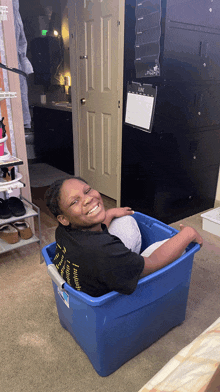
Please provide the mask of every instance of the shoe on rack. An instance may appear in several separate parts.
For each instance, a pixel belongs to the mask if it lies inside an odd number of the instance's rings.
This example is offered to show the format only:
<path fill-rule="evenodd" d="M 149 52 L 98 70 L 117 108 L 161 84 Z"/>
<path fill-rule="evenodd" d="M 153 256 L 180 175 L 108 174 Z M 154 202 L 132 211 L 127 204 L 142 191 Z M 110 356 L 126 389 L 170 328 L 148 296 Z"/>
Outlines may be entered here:
<path fill-rule="evenodd" d="M 5 224 L 0 226 L 0 238 L 10 244 L 13 244 L 18 242 L 19 241 L 18 230 L 9 224 Z"/>
<path fill-rule="evenodd" d="M 32 237 L 33 234 L 29 224 L 23 220 L 19 221 L 11 223 L 12 226 L 17 230 L 19 235 L 22 239 L 26 240 Z"/>
<path fill-rule="evenodd" d="M 26 211 L 25 207 L 23 203 L 20 198 L 14 197 L 13 196 L 8 199 L 8 207 L 13 215 L 17 217 L 19 217 L 23 215 L 25 215 Z"/>
<path fill-rule="evenodd" d="M 11 217 L 12 216 L 12 212 L 11 211 L 8 207 L 8 201 L 7 199 L 5 200 L 1 198 L 0 199 L 0 219 L 7 219 Z"/>

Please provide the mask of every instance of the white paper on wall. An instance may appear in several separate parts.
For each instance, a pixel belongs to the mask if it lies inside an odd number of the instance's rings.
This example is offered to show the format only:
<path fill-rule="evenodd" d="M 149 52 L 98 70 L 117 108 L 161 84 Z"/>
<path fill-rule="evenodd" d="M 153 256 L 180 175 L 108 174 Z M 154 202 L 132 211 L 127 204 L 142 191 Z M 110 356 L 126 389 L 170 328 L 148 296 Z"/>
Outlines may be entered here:
<path fill-rule="evenodd" d="M 126 113 L 125 122 L 132 125 L 143 129 L 150 130 L 151 122 L 154 106 L 154 97 L 150 96 L 136 94 L 132 93 L 128 93 L 127 96 L 127 100 Z"/>

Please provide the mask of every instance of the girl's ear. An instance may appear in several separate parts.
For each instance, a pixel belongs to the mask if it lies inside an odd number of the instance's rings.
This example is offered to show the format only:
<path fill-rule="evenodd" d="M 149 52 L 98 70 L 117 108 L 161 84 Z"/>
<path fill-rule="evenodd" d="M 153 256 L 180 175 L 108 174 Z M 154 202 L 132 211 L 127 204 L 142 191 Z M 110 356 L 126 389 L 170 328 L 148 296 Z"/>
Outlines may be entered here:
<path fill-rule="evenodd" d="M 70 224 L 69 220 L 63 215 L 59 215 L 58 214 L 57 219 L 62 225 L 67 226 Z"/>

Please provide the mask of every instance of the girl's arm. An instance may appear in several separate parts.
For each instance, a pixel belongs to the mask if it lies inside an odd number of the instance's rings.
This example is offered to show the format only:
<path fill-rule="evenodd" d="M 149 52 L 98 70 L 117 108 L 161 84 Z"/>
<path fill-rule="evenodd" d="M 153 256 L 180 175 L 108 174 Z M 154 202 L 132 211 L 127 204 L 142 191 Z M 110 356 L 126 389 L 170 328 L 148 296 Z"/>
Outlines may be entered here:
<path fill-rule="evenodd" d="M 181 231 L 154 251 L 149 257 L 144 257 L 145 265 L 140 277 L 141 278 L 154 272 L 158 270 L 171 263 L 182 255 L 183 252 L 186 248 L 191 242 L 197 242 L 201 247 L 203 243 L 203 239 L 197 231 L 191 227 L 185 227 L 181 224 L 180 227 Z"/>

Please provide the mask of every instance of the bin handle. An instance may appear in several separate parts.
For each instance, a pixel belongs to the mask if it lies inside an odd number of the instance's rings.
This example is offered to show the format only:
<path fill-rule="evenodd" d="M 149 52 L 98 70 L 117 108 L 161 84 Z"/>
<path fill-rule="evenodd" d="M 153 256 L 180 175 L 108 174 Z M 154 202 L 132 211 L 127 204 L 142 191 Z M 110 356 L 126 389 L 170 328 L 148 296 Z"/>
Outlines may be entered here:
<path fill-rule="evenodd" d="M 56 266 L 53 264 L 49 264 L 47 268 L 47 272 L 48 274 L 56 285 L 57 285 L 59 289 L 63 291 L 64 289 L 63 287 L 66 282 L 60 275 L 57 270 Z"/>

